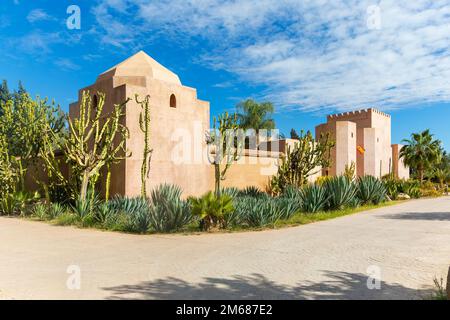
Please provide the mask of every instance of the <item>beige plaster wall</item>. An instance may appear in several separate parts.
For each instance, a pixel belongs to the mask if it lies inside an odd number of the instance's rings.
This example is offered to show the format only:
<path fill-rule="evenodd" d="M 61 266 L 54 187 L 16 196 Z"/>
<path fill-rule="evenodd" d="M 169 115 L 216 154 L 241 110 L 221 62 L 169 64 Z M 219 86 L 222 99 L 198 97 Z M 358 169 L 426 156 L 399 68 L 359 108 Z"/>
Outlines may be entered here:
<path fill-rule="evenodd" d="M 181 187 L 186 195 L 199 195 L 207 191 L 211 185 L 210 165 L 206 157 L 207 153 L 205 133 L 209 128 L 209 103 L 197 99 L 196 90 L 187 87 L 148 78 L 146 87 L 127 85 L 127 96 L 133 96 L 138 93 L 142 100 L 148 93 L 151 105 L 150 145 L 153 150 L 151 161 L 151 167 L 149 176 L 147 180 L 147 186 L 149 190 L 162 183 L 168 183 L 175 184 Z M 130 138 L 127 144 L 128 149 L 132 152 L 132 156 L 126 159 L 126 179 L 125 192 L 127 196 L 135 196 L 140 194 L 141 183 L 140 181 L 142 160 L 143 162 L 144 135 L 139 126 L 139 115 L 141 110 L 139 105 L 133 101 L 127 106 L 126 123 L 130 131 Z M 178 103 L 175 109 L 170 107 L 170 97 L 173 93 Z"/>
<path fill-rule="evenodd" d="M 350 167 L 352 163 L 356 163 L 356 123 L 348 121 L 338 121 L 335 123 L 336 127 L 336 141 L 339 141 L 335 148 L 335 152 L 336 156 L 334 164 L 336 168 L 336 175 L 342 175 L 345 171 L 346 166 Z"/>
<path fill-rule="evenodd" d="M 399 157 L 400 150 L 404 146 L 400 144 L 395 144 L 393 145 L 392 146 L 392 150 L 393 168 L 395 177 L 399 178 L 400 179 L 409 179 L 410 176 L 409 171 L 409 167 L 405 165 L 403 159 Z"/>

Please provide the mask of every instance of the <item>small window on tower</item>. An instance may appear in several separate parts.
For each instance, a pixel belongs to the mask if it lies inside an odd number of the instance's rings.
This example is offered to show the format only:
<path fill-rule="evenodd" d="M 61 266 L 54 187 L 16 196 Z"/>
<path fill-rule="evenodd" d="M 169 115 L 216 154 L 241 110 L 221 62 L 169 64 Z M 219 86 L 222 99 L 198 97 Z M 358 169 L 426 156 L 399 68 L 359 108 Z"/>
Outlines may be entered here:
<path fill-rule="evenodd" d="M 377 142 L 379 142 L 379 138 L 377 138 Z"/>
<path fill-rule="evenodd" d="M 351 138 L 355 137 L 354 136 L 353 131 L 351 134 Z"/>
<path fill-rule="evenodd" d="M 170 107 L 172 108 L 176 108 L 177 106 L 176 98 L 174 94 L 173 93 L 170 97 Z"/>
<path fill-rule="evenodd" d="M 93 96 L 92 105 L 94 110 L 96 110 L 98 107 L 98 99 L 97 95 L 95 95 Z"/>

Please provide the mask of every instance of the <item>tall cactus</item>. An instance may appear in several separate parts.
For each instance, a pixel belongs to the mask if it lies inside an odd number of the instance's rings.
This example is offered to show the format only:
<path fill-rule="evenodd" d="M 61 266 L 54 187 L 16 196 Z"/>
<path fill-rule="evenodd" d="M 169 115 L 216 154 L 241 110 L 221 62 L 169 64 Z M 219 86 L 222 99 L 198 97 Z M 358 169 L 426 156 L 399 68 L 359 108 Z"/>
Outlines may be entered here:
<path fill-rule="evenodd" d="M 242 154 L 244 139 L 244 135 L 243 130 L 239 128 L 236 114 L 230 116 L 227 111 L 225 113 L 213 118 L 213 130 L 208 137 L 207 142 L 210 145 L 215 145 L 215 155 L 213 161 L 210 161 L 214 164 L 215 170 L 215 193 L 220 197 L 221 189 L 221 181 L 225 180 L 227 171 L 235 161 L 239 160 Z"/>
<path fill-rule="evenodd" d="M 137 93 L 135 96 L 135 100 L 141 107 L 141 112 L 139 116 L 139 123 L 141 131 L 144 133 L 144 141 L 143 160 L 141 168 L 141 196 L 146 199 L 147 195 L 146 184 L 146 179 L 149 177 L 150 169 L 151 156 L 153 151 L 150 147 L 150 120 L 151 122 L 150 113 L 150 97 L 151 96 L 147 95 L 144 100 L 140 101 Z"/>
<path fill-rule="evenodd" d="M 64 150 L 68 158 L 72 165 L 73 172 L 79 176 L 81 180 L 79 194 L 81 200 L 86 200 L 87 191 L 90 181 L 98 176 L 101 169 L 117 155 L 122 151 L 125 143 L 126 136 L 123 131 L 125 127 L 120 124 L 120 119 L 123 114 L 123 108 L 128 103 L 129 99 L 123 103 L 114 105 L 112 112 L 106 115 L 102 115 L 105 102 L 105 95 L 102 93 L 98 93 L 99 98 L 96 108 L 93 108 L 92 100 L 88 91 L 84 91 L 82 95 L 82 99 L 80 104 L 78 117 L 72 119 L 69 117 L 68 121 L 70 133 L 69 137 L 64 144 Z M 120 141 L 115 143 L 116 138 Z"/>

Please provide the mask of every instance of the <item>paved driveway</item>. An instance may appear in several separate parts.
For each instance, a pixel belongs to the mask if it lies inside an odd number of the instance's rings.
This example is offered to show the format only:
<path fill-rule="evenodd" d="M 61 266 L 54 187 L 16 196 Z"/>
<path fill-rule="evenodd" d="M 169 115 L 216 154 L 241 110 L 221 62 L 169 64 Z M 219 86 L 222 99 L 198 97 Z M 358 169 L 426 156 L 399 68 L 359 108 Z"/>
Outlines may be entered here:
<path fill-rule="evenodd" d="M 386 298 L 419 299 L 427 295 L 434 276 L 445 277 L 450 261 L 450 198 L 419 200 L 336 219 L 288 229 L 232 234 L 139 236 L 54 226 L 42 223 L 0 217 L 0 298 L 49 299 L 145 298 L 149 299 L 186 298 L 227 298 L 350 299 L 369 299 Z M 381 276 L 380 289 L 369 290 L 367 286 L 368 274 Z M 80 290 L 76 289 L 78 270 L 80 274 Z M 377 281 L 368 281 L 376 287 Z"/>

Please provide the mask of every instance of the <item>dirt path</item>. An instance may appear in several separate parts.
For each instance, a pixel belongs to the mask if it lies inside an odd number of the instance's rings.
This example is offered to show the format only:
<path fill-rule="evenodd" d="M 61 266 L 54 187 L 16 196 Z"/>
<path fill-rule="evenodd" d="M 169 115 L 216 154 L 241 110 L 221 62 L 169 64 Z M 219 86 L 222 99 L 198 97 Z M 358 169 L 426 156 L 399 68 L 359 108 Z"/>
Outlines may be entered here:
<path fill-rule="evenodd" d="M 0 217 L 0 299 L 62 299 L 145 298 L 149 299 L 184 298 L 216 299 L 241 298 L 267 299 L 272 298 L 303 299 L 370 299 L 385 298 L 418 299 L 427 295 L 435 276 L 445 278 L 450 262 L 450 197 L 413 201 L 341 218 L 293 228 L 260 232 L 200 235 L 139 236 L 54 226 L 48 224 Z M 367 284 L 369 274 L 381 277 L 381 288 L 369 290 Z M 80 290 L 76 289 L 78 270 L 80 274 Z M 377 281 L 368 281 L 376 287 Z"/>

